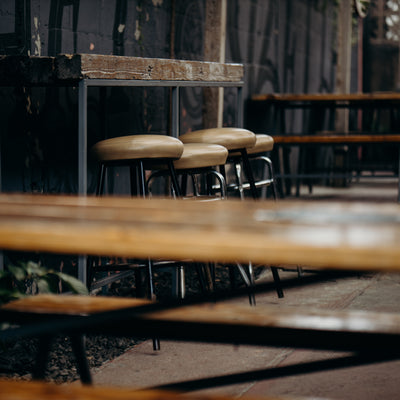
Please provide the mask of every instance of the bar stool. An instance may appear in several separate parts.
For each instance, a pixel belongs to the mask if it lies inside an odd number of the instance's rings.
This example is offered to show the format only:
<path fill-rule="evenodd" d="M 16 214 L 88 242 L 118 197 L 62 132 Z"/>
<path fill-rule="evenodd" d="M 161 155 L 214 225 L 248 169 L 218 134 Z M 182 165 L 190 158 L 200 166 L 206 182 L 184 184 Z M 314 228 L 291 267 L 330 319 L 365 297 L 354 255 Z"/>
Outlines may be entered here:
<path fill-rule="evenodd" d="M 226 183 L 223 175 L 216 170 L 216 167 L 225 165 L 228 155 L 228 151 L 225 147 L 218 145 L 202 143 L 189 143 L 184 145 L 184 149 L 181 157 L 173 162 L 175 171 L 178 177 L 181 177 L 180 191 L 183 196 L 187 196 L 188 192 L 188 187 L 187 182 L 190 177 L 192 184 L 193 196 L 197 198 L 204 197 L 218 199 L 224 199 L 226 195 Z M 174 288 L 175 297 L 181 298 L 185 298 L 185 273 L 184 268 L 186 264 L 194 265 L 197 271 L 202 290 L 206 290 L 208 286 L 208 279 L 205 277 L 209 275 L 208 265 L 188 262 L 179 264 L 174 270 L 177 275 L 173 281 L 178 283 L 178 287 Z M 160 169 L 152 173 L 148 180 L 149 193 L 151 193 L 151 186 L 155 179 L 165 175 L 165 168 L 160 167 Z M 204 177 L 206 181 L 205 193 L 200 189 L 201 183 L 198 177 Z M 214 189 L 213 181 L 212 177 L 218 181 L 219 197 Z"/>
<path fill-rule="evenodd" d="M 259 161 L 264 164 L 263 173 L 260 180 L 255 179 L 255 184 L 256 188 L 261 188 L 261 198 L 266 198 L 266 191 L 267 187 L 271 186 L 273 199 L 277 200 L 277 196 L 276 183 L 273 166 L 271 159 L 268 157 L 266 153 L 271 152 L 274 146 L 274 140 L 272 136 L 261 134 L 256 134 L 256 142 L 254 146 L 246 150 L 250 161 L 252 164 Z M 228 187 L 228 190 L 237 191 L 242 199 L 244 198 L 244 191 L 250 188 L 249 182 L 243 182 L 240 159 L 241 155 L 239 152 L 229 154 L 228 162 L 231 162 L 234 166 L 234 170 L 237 182 L 237 185 L 233 184 Z"/>
<path fill-rule="evenodd" d="M 226 194 L 226 184 L 224 176 L 216 170 L 216 167 L 224 166 L 227 160 L 228 154 L 228 150 L 224 147 L 220 145 L 201 143 L 189 143 L 184 145 L 184 149 L 181 157 L 177 160 L 173 161 L 175 171 L 178 177 L 181 176 L 181 180 L 180 191 L 183 196 L 187 195 L 187 178 L 190 178 L 192 183 L 193 195 L 197 197 L 201 197 L 200 183 L 198 177 L 206 177 L 206 191 L 205 195 L 210 196 L 214 196 L 218 190 L 221 198 L 225 198 Z M 159 170 L 152 173 L 148 181 L 149 188 L 151 188 L 151 182 L 156 178 L 165 174 L 164 170 L 160 168 Z M 213 186 L 212 181 L 213 176 L 218 181 L 218 185 Z M 217 186 L 217 190 L 213 189 Z"/>
<path fill-rule="evenodd" d="M 107 170 L 113 166 L 121 166 L 128 167 L 130 171 L 130 178 L 131 194 L 146 197 L 147 193 L 145 170 L 150 168 L 155 163 L 165 165 L 168 170 L 171 180 L 171 184 L 176 196 L 180 196 L 180 191 L 173 163 L 174 160 L 179 159 L 183 152 L 183 143 L 178 139 L 164 135 L 130 135 L 107 139 L 97 142 L 92 148 L 92 154 L 100 164 L 100 172 L 97 185 L 96 194 L 101 195 L 104 191 L 104 185 Z M 148 293 L 149 298 L 152 299 L 154 295 L 153 276 L 153 261 L 149 259 L 144 263 L 139 263 L 138 267 L 146 268 L 147 277 Z M 88 263 L 88 276 L 87 281 L 90 289 L 96 267 L 91 258 Z M 159 349 L 159 343 L 158 339 L 153 339 L 153 346 L 155 350 Z M 108 269 L 115 270 L 115 266 L 106 266 L 97 268 L 103 271 Z M 118 270 L 127 268 L 132 269 L 129 263 L 123 266 L 117 265 Z"/>
<path fill-rule="evenodd" d="M 248 150 L 255 146 L 257 139 L 255 134 L 248 130 L 240 128 L 231 128 L 226 127 L 222 128 L 213 128 L 194 131 L 184 134 L 179 137 L 184 144 L 193 143 L 209 143 L 222 145 L 228 149 L 228 161 L 232 154 L 237 162 L 241 163 L 249 185 L 252 196 L 255 200 L 259 197 L 257 191 L 253 173 L 248 154 Z M 254 278 L 254 274 L 251 262 L 245 267 L 237 262 L 236 267 L 247 287 L 251 288 L 255 285 Z M 279 283 L 279 277 L 276 270 L 273 270 L 273 276 L 277 286 L 278 297 L 282 297 L 282 294 Z M 233 266 L 229 266 L 231 280 L 231 284 L 234 285 L 234 281 Z M 251 304 L 255 304 L 255 298 L 254 293 L 249 293 L 249 299 Z M 221 166 L 221 171 L 226 178 L 225 166 Z"/>
<path fill-rule="evenodd" d="M 250 162 L 261 161 L 265 166 L 261 180 L 255 180 L 255 186 L 258 188 L 262 187 L 261 195 L 262 199 L 266 197 L 266 188 L 271 185 L 273 198 L 276 202 L 277 196 L 276 183 L 272 161 L 266 154 L 267 153 L 272 151 L 274 146 L 274 140 L 272 136 L 261 134 L 256 134 L 256 142 L 254 146 L 247 149 L 247 152 Z M 232 185 L 227 189 L 239 192 L 241 199 L 244 199 L 244 190 L 249 189 L 250 185 L 242 180 L 241 162 L 240 162 L 241 154 L 232 152 L 229 156 L 228 161 L 234 165 L 234 170 L 236 177 L 237 183 L 236 185 Z M 284 297 L 283 291 L 280 284 L 280 279 L 277 267 L 270 267 L 276 287 L 277 293 L 279 298 Z M 249 265 L 249 279 L 253 282 L 254 277 Z"/>
<path fill-rule="evenodd" d="M 96 194 L 99 195 L 103 194 L 106 173 L 109 168 L 115 166 L 121 166 L 128 167 L 130 171 L 130 183 L 131 195 L 138 195 L 145 198 L 148 193 L 146 181 L 145 170 L 150 169 L 156 164 L 165 166 L 171 179 L 171 184 L 176 196 L 181 195 L 176 173 L 173 163 L 175 160 L 179 159 L 183 152 L 184 146 L 180 140 L 166 135 L 130 135 L 107 139 L 97 142 L 92 148 L 92 154 L 100 164 L 100 172 L 97 185 Z M 149 297 L 153 297 L 152 268 L 150 260 L 147 265 Z M 87 280 L 89 288 L 93 279 L 93 273 L 96 268 L 92 265 L 88 265 L 88 278 Z M 99 267 L 98 270 L 107 270 L 107 267 Z M 130 265 L 125 265 L 128 269 Z M 110 270 L 114 269 L 110 265 Z"/>
<path fill-rule="evenodd" d="M 179 159 L 183 152 L 183 143 L 178 139 L 164 135 L 129 135 L 107 139 L 96 143 L 92 149 L 92 153 L 99 162 L 101 167 L 96 193 L 99 195 L 104 191 L 104 186 L 106 170 L 112 166 L 126 166 L 130 168 L 131 188 L 131 194 L 146 197 L 146 183 L 145 170 L 151 168 L 152 164 L 165 165 L 169 172 L 171 179 L 172 186 L 177 196 L 181 196 L 175 170 L 173 165 L 173 161 Z"/>
<path fill-rule="evenodd" d="M 174 196 L 181 196 L 182 192 L 178 182 L 178 174 L 184 177 L 191 175 L 195 196 L 199 195 L 195 179 L 195 174 L 201 174 L 208 177 L 213 176 L 219 181 L 220 197 L 224 199 L 226 192 L 226 185 L 223 176 L 215 170 L 214 166 L 224 165 L 229 152 L 222 146 L 209 144 L 184 144 L 178 139 L 163 135 L 133 135 L 103 140 L 95 144 L 92 149 L 93 154 L 99 162 L 101 167 L 96 193 L 99 195 L 103 193 L 106 171 L 110 166 L 130 166 L 131 180 L 131 191 L 132 195 L 138 194 L 144 197 L 150 194 L 151 182 L 156 176 L 170 176 Z M 172 261 L 157 261 L 154 265 L 172 267 L 179 274 L 174 281 L 179 282 L 175 291 L 175 297 L 184 298 L 184 284 L 183 263 Z M 149 296 L 153 296 L 154 292 L 152 280 L 152 265 L 149 260 L 147 273 Z M 106 266 L 96 268 L 100 271 L 120 269 L 124 267 L 131 270 L 129 263 L 122 267 L 118 262 L 118 266 Z M 92 274 L 88 275 L 88 282 L 92 282 L 92 277 L 95 266 L 89 265 L 88 271 Z M 146 182 L 145 169 L 154 171 Z M 182 189 L 186 195 L 186 179 L 182 179 Z M 211 194 L 212 183 L 209 177 L 208 193 Z M 198 269 L 200 282 L 204 282 Z M 138 278 L 140 269 L 136 268 Z"/>
<path fill-rule="evenodd" d="M 250 186 L 251 193 L 254 199 L 258 199 L 258 196 L 252 171 L 247 152 L 247 150 L 256 144 L 256 135 L 252 132 L 248 130 L 240 128 L 226 128 L 213 128 L 194 131 L 181 135 L 179 138 L 184 144 L 189 143 L 205 143 L 218 144 L 223 146 L 228 150 L 229 154 L 234 153 L 240 154 L 240 160 L 243 165 L 243 169 Z M 225 167 L 221 167 L 221 172 L 226 178 Z"/>

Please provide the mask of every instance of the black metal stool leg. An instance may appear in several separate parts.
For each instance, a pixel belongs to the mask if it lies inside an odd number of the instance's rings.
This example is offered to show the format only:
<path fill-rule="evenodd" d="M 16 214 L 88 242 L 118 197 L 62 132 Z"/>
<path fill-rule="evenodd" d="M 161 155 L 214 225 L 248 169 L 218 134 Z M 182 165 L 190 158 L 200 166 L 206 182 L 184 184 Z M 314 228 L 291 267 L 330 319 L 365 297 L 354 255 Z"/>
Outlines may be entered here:
<path fill-rule="evenodd" d="M 181 197 L 181 193 L 177 177 L 175 170 L 174 165 L 172 160 L 169 160 L 168 163 L 168 167 L 171 179 L 171 183 L 173 188 L 175 192 L 175 196 L 177 197 Z"/>
<path fill-rule="evenodd" d="M 148 274 L 148 297 L 152 300 L 153 300 L 154 294 L 153 275 L 152 268 L 152 261 L 149 259 L 147 263 L 148 267 L 147 276 Z M 153 350 L 158 351 L 156 350 L 160 350 L 160 342 L 158 338 L 153 338 Z"/>
<path fill-rule="evenodd" d="M 246 286 L 249 290 L 249 301 L 250 305 L 254 305 L 256 304 L 254 291 L 254 284 L 255 286 L 253 271 L 252 264 L 250 261 L 247 267 L 247 272 L 245 269 L 240 263 L 237 263 L 237 267 L 238 271 L 244 282 Z"/>
<path fill-rule="evenodd" d="M 96 195 L 98 196 L 102 194 L 104 190 L 104 186 L 106 171 L 106 167 L 103 162 L 100 167 L 100 172 L 98 177 L 98 181 L 96 189 Z"/>
<path fill-rule="evenodd" d="M 146 182 L 144 165 L 142 161 L 139 161 L 137 166 L 138 170 L 138 192 L 139 196 L 145 198 L 146 196 Z"/>
<path fill-rule="evenodd" d="M 51 346 L 54 337 L 48 336 L 40 336 L 38 346 L 38 351 L 35 365 L 34 370 L 32 374 L 32 378 L 36 380 L 44 380 L 45 376 L 46 367 Z"/>
<path fill-rule="evenodd" d="M 283 298 L 284 296 L 283 289 L 282 291 L 281 283 L 278 271 L 279 270 L 275 267 L 271 267 L 271 270 L 276 287 L 278 298 Z"/>
<path fill-rule="evenodd" d="M 205 271 L 206 266 L 205 265 L 200 263 L 195 263 L 197 264 L 194 264 L 197 274 L 200 286 L 200 290 L 204 293 L 205 293 L 209 290 L 208 289 L 207 279 L 205 275 L 206 273 L 206 269 Z"/>
<path fill-rule="evenodd" d="M 242 149 L 241 152 L 244 171 L 246 175 L 247 179 L 249 183 L 252 196 L 254 199 L 258 199 L 258 195 L 256 187 L 253 173 L 249 160 L 246 149 Z"/>
<path fill-rule="evenodd" d="M 85 338 L 83 335 L 71 335 L 70 338 L 73 352 L 76 359 L 78 372 L 80 376 L 81 382 L 84 384 L 92 384 L 92 379 L 88 362 L 86 355 Z"/>

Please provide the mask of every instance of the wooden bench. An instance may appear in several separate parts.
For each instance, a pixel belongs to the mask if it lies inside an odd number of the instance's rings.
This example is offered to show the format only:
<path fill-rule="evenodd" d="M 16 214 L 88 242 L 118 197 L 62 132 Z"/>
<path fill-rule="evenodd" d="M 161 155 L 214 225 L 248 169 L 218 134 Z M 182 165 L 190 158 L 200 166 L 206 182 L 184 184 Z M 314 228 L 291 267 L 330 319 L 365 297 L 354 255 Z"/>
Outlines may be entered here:
<path fill-rule="evenodd" d="M 24 251 L 44 251 L 62 254 L 96 254 L 135 257 L 157 256 L 177 259 L 187 257 L 201 261 L 210 259 L 220 261 L 251 260 L 266 265 L 289 264 L 343 270 L 400 271 L 399 222 L 400 209 L 398 204 L 362 204 L 298 202 L 255 202 L 251 201 L 199 202 L 166 199 L 96 198 L 87 197 L 4 194 L 0 196 L 0 248 Z M 81 379 L 90 383 L 90 373 L 85 365 L 84 348 L 80 336 L 90 333 L 146 337 L 165 339 L 258 345 L 357 352 L 340 360 L 303 364 L 293 367 L 247 374 L 244 379 L 252 380 L 275 376 L 400 358 L 397 351 L 400 332 L 400 316 L 384 313 L 342 312 L 296 308 L 239 306 L 228 304 L 156 304 L 141 300 L 131 299 L 61 296 L 51 297 L 36 296 L 17 301 L 0 308 L 0 320 L 12 322 L 21 326 L 0 331 L 0 339 L 28 336 L 47 338 L 62 333 L 76 338 L 75 354 L 81 355 Z M 43 345 L 42 361 L 38 364 L 44 366 L 48 345 Z M 306 284 L 306 277 L 295 282 Z M 193 382 L 182 386 L 195 387 Z"/>
<path fill-rule="evenodd" d="M 0 380 L 0 391 L 2 400 L 94 400 L 157 400 L 161 399 L 170 400 L 231 400 L 235 398 L 227 395 L 221 396 L 201 395 L 197 394 L 193 396 L 166 390 L 143 390 L 109 387 L 96 387 L 63 385 L 59 385 L 35 381 L 35 382 Z M 252 396 L 251 399 L 258 400 L 283 400 L 287 397 L 269 396 Z M 300 400 L 308 400 L 304 396 Z M 295 400 L 292 395 L 290 399 Z"/>
<path fill-rule="evenodd" d="M 398 134 L 312 134 L 290 135 L 274 135 L 274 144 L 278 147 L 301 146 L 355 146 L 377 144 L 394 144 L 399 150 L 399 167 L 400 165 L 400 133 Z M 293 176 L 297 178 L 297 195 L 299 192 L 299 186 L 300 178 L 321 177 L 326 176 L 326 174 L 311 174 L 303 173 L 301 172 Z M 336 177 L 342 177 L 347 178 L 352 177 L 351 170 L 345 170 L 340 172 L 336 171 L 332 173 Z M 393 177 L 397 175 L 398 183 L 398 202 L 400 202 L 400 175 L 398 172 L 393 174 Z M 280 175 L 284 180 L 286 176 L 291 178 L 291 174 L 284 173 Z"/>
<path fill-rule="evenodd" d="M 363 271 L 400 271 L 399 227 L 392 221 L 397 221 L 400 210 L 397 204 L 378 205 L 369 202 L 362 205 L 337 202 L 323 204 L 319 202 L 301 201 L 286 203 L 227 200 L 223 202 L 203 202 L 156 198 L 150 200 L 112 197 L 93 197 L 15 194 L 0 194 L 0 249 L 19 251 L 35 251 L 75 255 L 84 254 L 144 259 L 148 257 L 180 260 L 187 259 L 199 261 L 232 262 L 251 262 L 263 265 L 305 265 L 309 267 L 345 269 Z M 359 234 L 357 242 L 343 239 L 352 237 Z M 343 236 L 336 235 L 339 228 Z"/>
<path fill-rule="evenodd" d="M 35 328 L 34 334 L 42 338 L 42 346 L 38 359 L 38 370 L 35 377 L 43 379 L 46 360 L 49 350 L 49 338 L 58 334 L 65 334 L 79 339 L 85 334 L 106 334 L 116 336 L 158 337 L 173 340 L 241 344 L 353 352 L 352 355 L 322 362 L 300 364 L 297 368 L 291 367 L 290 374 L 318 370 L 396 359 L 400 357 L 397 344 L 400 336 L 400 314 L 353 311 L 336 311 L 296 307 L 270 306 L 254 307 L 225 303 L 216 303 L 177 305 L 162 305 L 139 299 L 80 296 L 37 295 L 12 302 L 0 308 L 0 320 L 22 325 L 22 328 Z M 91 379 L 84 350 L 83 341 L 75 340 L 74 352 L 78 359 L 78 370 L 83 382 L 90 383 Z M 274 376 L 288 374 L 290 370 L 282 369 L 273 372 Z M 272 372 L 267 369 L 261 378 L 268 378 Z M 182 385 L 176 384 L 173 388 L 189 387 L 184 381 Z M 245 380 L 254 380 L 256 376 L 249 373 Z M 19 330 L 9 332 L 8 336 L 17 336 Z"/>
<path fill-rule="evenodd" d="M 290 135 L 274 135 L 274 144 L 281 145 L 291 145 L 316 144 L 337 145 L 366 144 L 379 143 L 400 143 L 400 133 L 398 134 L 345 134 L 341 135 L 337 134 L 312 134 Z"/>
<path fill-rule="evenodd" d="M 387 143 L 396 144 L 397 148 L 399 143 L 397 126 L 390 128 L 384 127 L 385 131 L 376 126 L 380 121 L 379 117 L 381 110 L 389 110 L 393 113 L 400 106 L 400 94 L 396 92 L 375 92 L 371 93 L 303 93 L 263 94 L 253 95 L 248 106 L 250 128 L 257 132 L 270 132 L 277 134 L 276 141 L 277 146 L 339 145 L 356 146 L 370 144 L 383 145 Z M 312 111 L 308 114 L 304 114 L 305 119 L 309 118 L 308 127 L 300 134 L 291 134 L 286 127 L 286 111 L 292 111 L 296 109 Z M 303 171 L 293 174 L 288 173 L 289 168 L 288 152 L 280 158 L 281 172 L 277 175 L 283 178 L 300 178 L 321 177 L 322 174 L 303 173 Z M 346 127 L 347 117 L 342 113 L 346 110 L 353 110 L 359 112 L 357 116 L 357 131 L 368 130 L 354 135 Z M 325 111 L 329 111 L 329 129 L 332 129 L 337 114 L 341 113 L 342 124 L 335 125 L 336 134 L 325 136 L 318 133 L 324 128 Z M 374 121 L 369 121 L 366 128 L 361 125 L 361 112 L 371 117 Z M 286 192 L 290 193 L 291 186 L 290 179 L 286 179 Z M 350 177 L 348 172 L 340 173 L 336 172 L 339 177 Z M 297 196 L 299 193 L 299 180 L 297 180 Z M 281 181 L 280 189 L 282 196 L 284 193 Z M 399 202 L 400 200 L 400 184 L 399 186 Z M 288 139 L 283 138 L 286 134 Z"/>

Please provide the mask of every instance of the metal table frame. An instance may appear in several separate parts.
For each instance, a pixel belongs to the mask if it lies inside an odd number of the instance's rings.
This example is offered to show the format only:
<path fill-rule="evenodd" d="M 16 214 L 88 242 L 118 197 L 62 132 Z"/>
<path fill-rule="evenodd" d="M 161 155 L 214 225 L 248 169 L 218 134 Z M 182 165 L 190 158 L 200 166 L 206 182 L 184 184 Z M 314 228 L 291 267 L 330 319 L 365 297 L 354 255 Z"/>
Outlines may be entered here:
<path fill-rule="evenodd" d="M 88 159 L 87 154 L 88 150 L 87 141 L 87 100 L 89 87 L 169 87 L 172 89 L 171 106 L 171 118 L 172 122 L 171 135 L 174 137 L 179 137 L 180 129 L 180 88 L 189 87 L 216 87 L 237 88 L 238 92 L 237 97 L 237 127 L 243 127 L 243 91 L 244 81 L 237 81 L 233 82 L 225 81 L 192 81 L 158 80 L 130 80 L 108 79 L 81 79 L 78 85 L 78 108 L 79 112 L 78 117 L 78 194 L 83 196 L 87 194 L 87 165 Z M 87 265 L 85 256 L 79 256 L 78 261 L 78 278 L 86 284 L 86 275 Z"/>

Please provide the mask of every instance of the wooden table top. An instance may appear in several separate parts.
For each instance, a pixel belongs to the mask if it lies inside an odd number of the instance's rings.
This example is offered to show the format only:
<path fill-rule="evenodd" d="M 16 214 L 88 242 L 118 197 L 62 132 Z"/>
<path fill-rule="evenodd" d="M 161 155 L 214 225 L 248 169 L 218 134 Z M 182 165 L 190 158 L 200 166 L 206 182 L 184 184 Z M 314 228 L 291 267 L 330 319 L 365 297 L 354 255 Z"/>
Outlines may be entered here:
<path fill-rule="evenodd" d="M 366 143 L 364 144 L 373 143 L 400 143 L 400 134 L 388 134 L 382 133 L 384 134 L 310 134 L 296 135 L 286 134 L 273 136 L 275 144 L 316 144 L 350 144 L 354 143 L 357 144 Z"/>
<path fill-rule="evenodd" d="M 221 395 L 185 394 L 181 392 L 175 392 L 171 390 L 146 390 L 134 388 L 109 387 L 102 385 L 98 387 L 85 385 L 81 386 L 77 385 L 61 385 L 52 383 L 37 381 L 13 381 L 4 379 L 0 381 L 0 392 L 2 396 L 2 400 L 14 400 L 18 399 L 25 400 L 94 400 L 158 400 L 162 399 L 167 400 L 233 400 L 235 397 L 227 395 Z M 251 399 L 256 400 L 287 400 L 287 397 L 273 396 L 252 396 Z M 315 400 L 315 397 L 303 397 L 302 395 L 301 400 Z M 295 396 L 290 399 L 296 400 Z"/>
<path fill-rule="evenodd" d="M 356 103 L 379 102 L 400 102 L 400 93 L 396 92 L 373 92 L 371 93 L 311 93 L 301 94 L 303 93 L 295 94 L 290 93 L 276 94 L 260 94 L 251 96 L 253 101 L 266 101 L 280 103 L 303 103 L 334 102 L 341 103 L 339 102 Z"/>
<path fill-rule="evenodd" d="M 206 202 L 155 198 L 145 199 L 106 197 L 101 198 L 69 196 L 11 194 L 0 194 L 0 249 L 50 252 L 64 254 L 88 254 L 142 258 L 159 258 L 188 259 L 201 261 L 242 262 L 251 261 L 268 265 L 302 265 L 327 268 L 366 270 L 400 270 L 400 205 L 395 204 L 302 202 L 242 201 L 230 200 Z"/>
<path fill-rule="evenodd" d="M 199 82 L 203 81 L 212 82 L 234 82 L 239 83 L 243 81 L 244 73 L 244 68 L 242 64 L 166 59 L 90 54 L 61 54 L 54 57 L 44 57 L 20 55 L 6 55 L 0 56 L 0 86 L 25 85 L 72 84 L 84 79 L 122 80 L 187 81 Z"/>

